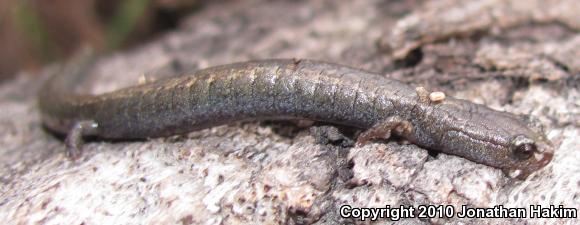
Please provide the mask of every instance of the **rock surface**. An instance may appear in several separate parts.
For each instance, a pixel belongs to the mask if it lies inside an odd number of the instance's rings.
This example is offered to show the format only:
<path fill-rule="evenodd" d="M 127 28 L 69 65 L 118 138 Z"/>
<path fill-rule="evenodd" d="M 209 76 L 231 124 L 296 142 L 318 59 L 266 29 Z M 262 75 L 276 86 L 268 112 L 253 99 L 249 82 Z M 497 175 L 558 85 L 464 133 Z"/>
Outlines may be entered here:
<path fill-rule="evenodd" d="M 529 219 L 403 218 L 396 222 L 384 218 L 374 222 L 340 218 L 339 207 L 346 204 L 356 207 L 443 205 L 479 207 L 524 207 L 554 204 L 578 209 L 580 205 L 580 53 L 578 5 L 572 0 L 531 1 L 525 5 L 516 0 L 437 1 L 424 4 L 416 1 L 268 1 L 255 0 L 215 4 L 192 16 L 177 30 L 138 48 L 102 58 L 91 75 L 91 81 L 84 86 L 87 91 L 100 93 L 136 84 L 143 74 L 153 78 L 186 70 L 252 59 L 273 58 L 309 58 L 335 62 L 373 71 L 408 82 L 513 113 L 530 114 L 541 121 L 549 138 L 558 146 L 554 160 L 549 166 L 523 181 L 511 180 L 498 170 L 457 157 L 443 154 L 434 154 L 413 145 L 381 142 L 352 148 L 352 129 L 315 124 L 313 129 L 282 122 L 238 123 L 195 132 L 182 136 L 135 142 L 111 142 L 95 141 L 85 144 L 82 159 L 73 162 L 65 159 L 63 143 L 42 129 L 36 104 L 36 91 L 47 76 L 59 70 L 55 66 L 46 68 L 41 77 L 24 74 L 0 85 L 0 219 L 14 224 L 35 223 L 64 224 L 280 224 L 342 224 L 346 223 L 405 224 L 579 224 L 579 219 Z M 391 43 L 387 50 L 383 43 Z"/>

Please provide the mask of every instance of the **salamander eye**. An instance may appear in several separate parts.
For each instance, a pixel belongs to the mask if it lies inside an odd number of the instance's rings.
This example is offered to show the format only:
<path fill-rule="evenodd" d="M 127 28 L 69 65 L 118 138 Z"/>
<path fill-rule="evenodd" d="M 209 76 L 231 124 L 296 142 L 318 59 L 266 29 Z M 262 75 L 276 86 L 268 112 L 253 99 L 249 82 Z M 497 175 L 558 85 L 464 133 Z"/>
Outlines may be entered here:
<path fill-rule="evenodd" d="M 524 160 L 530 158 L 537 150 L 537 148 L 533 140 L 523 135 L 517 135 L 512 141 L 512 150 L 513 156 L 517 158 L 517 159 Z"/>

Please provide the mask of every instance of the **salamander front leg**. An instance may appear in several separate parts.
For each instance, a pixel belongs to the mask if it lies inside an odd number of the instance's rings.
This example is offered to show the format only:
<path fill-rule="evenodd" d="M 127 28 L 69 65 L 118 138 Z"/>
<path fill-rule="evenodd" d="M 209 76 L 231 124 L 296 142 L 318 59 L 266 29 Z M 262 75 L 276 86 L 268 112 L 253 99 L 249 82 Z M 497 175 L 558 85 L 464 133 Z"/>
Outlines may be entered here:
<path fill-rule="evenodd" d="M 411 123 L 398 116 L 392 116 L 380 121 L 367 130 L 362 133 L 358 136 L 356 146 L 363 146 L 373 139 L 388 139 L 393 132 L 398 135 L 406 134 L 411 132 L 412 128 Z"/>
<path fill-rule="evenodd" d="M 98 127 L 98 124 L 94 121 L 89 120 L 85 121 L 80 121 L 75 123 L 73 127 L 69 132 L 65 140 L 67 157 L 73 160 L 78 159 L 82 153 L 81 149 L 84 142 L 83 139 L 84 136 L 95 134 Z"/>

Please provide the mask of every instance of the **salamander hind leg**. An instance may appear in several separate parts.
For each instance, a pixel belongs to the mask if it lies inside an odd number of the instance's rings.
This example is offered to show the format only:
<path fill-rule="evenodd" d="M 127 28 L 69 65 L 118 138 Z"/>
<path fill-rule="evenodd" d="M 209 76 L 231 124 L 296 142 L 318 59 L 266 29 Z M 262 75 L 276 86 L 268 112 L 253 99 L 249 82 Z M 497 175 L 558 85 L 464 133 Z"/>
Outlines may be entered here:
<path fill-rule="evenodd" d="M 79 158 L 82 152 L 81 149 L 84 142 L 82 137 L 89 135 L 94 134 L 98 126 L 96 122 L 91 120 L 82 121 L 76 122 L 72 128 L 69 132 L 65 140 L 66 148 L 66 154 L 69 159 L 74 160 Z"/>
<path fill-rule="evenodd" d="M 410 122 L 398 116 L 393 116 L 382 120 L 378 122 L 370 128 L 362 133 L 358 136 L 356 146 L 363 146 L 372 140 L 377 139 L 388 139 L 393 132 L 397 135 L 402 135 L 411 132 L 412 126 Z"/>

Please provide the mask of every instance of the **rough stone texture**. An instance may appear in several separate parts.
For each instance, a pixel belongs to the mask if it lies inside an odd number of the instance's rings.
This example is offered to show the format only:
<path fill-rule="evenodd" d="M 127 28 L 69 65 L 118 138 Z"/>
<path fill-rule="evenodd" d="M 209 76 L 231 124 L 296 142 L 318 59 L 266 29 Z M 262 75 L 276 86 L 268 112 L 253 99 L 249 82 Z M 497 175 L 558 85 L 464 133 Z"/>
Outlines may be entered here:
<path fill-rule="evenodd" d="M 490 106 L 497 109 L 532 115 L 543 123 L 549 138 L 558 146 L 555 158 L 549 166 L 523 181 L 510 180 L 496 169 L 445 154 L 431 154 L 413 145 L 380 142 L 362 147 L 352 147 L 353 129 L 324 126 L 309 129 L 289 123 L 272 122 L 231 124 L 175 137 L 135 142 L 113 142 L 93 141 L 84 146 L 85 153 L 79 161 L 71 162 L 64 157 L 62 142 L 41 129 L 35 97 L 36 90 L 48 75 L 59 70 L 49 66 L 39 77 L 26 74 L 0 85 L 0 220 L 14 224 L 33 223 L 66 224 L 173 224 L 310 224 L 366 223 L 393 224 L 389 219 L 362 222 L 339 217 L 338 209 L 344 204 L 360 207 L 376 207 L 426 204 L 485 207 L 501 204 L 507 207 L 527 207 L 532 204 L 554 204 L 580 208 L 580 105 L 578 52 L 580 48 L 578 6 L 574 1 L 502 1 L 498 0 L 417 2 L 347 1 L 279 1 L 267 3 L 257 0 L 212 5 L 192 16 L 177 30 L 138 48 L 103 58 L 93 72 L 91 81 L 79 88 L 98 93 L 136 84 L 144 76 L 153 79 L 180 71 L 251 59 L 285 57 L 321 59 L 362 68 Z M 396 224 L 578 224 L 579 219 L 464 219 L 463 218 L 402 219 Z M 390 53 L 376 45 L 385 42 L 394 43 Z"/>
<path fill-rule="evenodd" d="M 494 32 L 499 33 L 499 30 L 534 23 L 559 23 L 575 30 L 580 29 L 580 21 L 577 14 L 580 7 L 574 0 L 529 0 L 525 1 L 509 0 L 477 0 L 473 1 L 457 0 L 448 0 L 446 1 L 435 1 L 427 3 L 424 7 L 398 21 L 387 39 L 383 39 L 382 43 L 393 50 L 394 57 L 399 58 L 406 57 L 409 52 L 423 44 L 441 40 L 460 35 L 469 35 L 479 31 Z"/>

